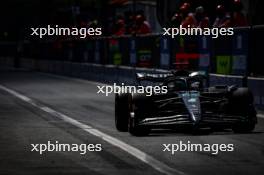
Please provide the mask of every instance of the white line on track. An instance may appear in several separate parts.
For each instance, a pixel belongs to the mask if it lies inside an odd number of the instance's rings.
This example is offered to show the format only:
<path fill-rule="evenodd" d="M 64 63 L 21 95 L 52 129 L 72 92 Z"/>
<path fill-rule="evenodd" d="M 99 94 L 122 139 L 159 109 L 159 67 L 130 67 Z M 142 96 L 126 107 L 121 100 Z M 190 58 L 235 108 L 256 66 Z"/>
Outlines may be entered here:
<path fill-rule="evenodd" d="M 129 145 L 126 143 L 101 131 L 90 126 L 82 123 L 70 117 L 51 108 L 38 103 L 28 97 L 25 96 L 17 92 L 2 85 L 0 85 L 0 89 L 4 90 L 5 91 L 23 101 L 31 105 L 56 117 L 81 129 L 92 135 L 96 136 L 109 143 L 119 148 L 140 160 L 145 163 L 149 165 L 156 170 L 164 174 L 170 175 L 174 175 L 178 174 L 181 175 L 185 175 L 185 173 L 181 171 L 174 168 L 172 168 L 168 166 L 162 162 L 149 155 L 134 147 Z"/>
<path fill-rule="evenodd" d="M 259 118 L 263 118 L 264 120 L 264 114 L 257 114 L 257 115 Z"/>
<path fill-rule="evenodd" d="M 108 85 L 110 84 L 98 82 L 84 79 L 73 77 L 69 77 L 61 75 L 57 75 L 49 73 L 41 72 L 33 72 L 35 73 L 46 76 L 50 76 L 49 77 L 61 79 L 69 81 L 74 81 L 79 83 L 83 83 L 97 85 Z"/>

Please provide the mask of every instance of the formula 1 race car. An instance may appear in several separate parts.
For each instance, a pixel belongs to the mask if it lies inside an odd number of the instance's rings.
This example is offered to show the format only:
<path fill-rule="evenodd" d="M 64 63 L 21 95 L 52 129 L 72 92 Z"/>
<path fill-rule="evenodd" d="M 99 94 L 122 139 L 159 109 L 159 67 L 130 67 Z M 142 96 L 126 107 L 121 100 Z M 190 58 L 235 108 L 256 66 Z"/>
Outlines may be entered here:
<path fill-rule="evenodd" d="M 148 135 L 152 129 L 157 128 L 171 128 L 169 129 L 185 128 L 189 127 L 193 129 L 206 128 L 222 128 L 220 129 L 230 128 L 235 132 L 244 133 L 253 131 L 257 122 L 256 111 L 253 102 L 253 96 L 249 89 L 244 87 L 230 86 L 218 86 L 208 87 L 208 79 L 203 75 L 198 72 L 190 73 L 186 71 L 177 71 L 167 74 L 153 74 L 137 73 L 137 78 L 138 82 L 145 81 L 159 82 L 161 86 L 167 86 L 167 93 L 152 94 L 150 97 L 143 94 L 118 93 L 115 97 L 115 124 L 118 131 L 127 131 L 133 135 L 138 136 Z"/>

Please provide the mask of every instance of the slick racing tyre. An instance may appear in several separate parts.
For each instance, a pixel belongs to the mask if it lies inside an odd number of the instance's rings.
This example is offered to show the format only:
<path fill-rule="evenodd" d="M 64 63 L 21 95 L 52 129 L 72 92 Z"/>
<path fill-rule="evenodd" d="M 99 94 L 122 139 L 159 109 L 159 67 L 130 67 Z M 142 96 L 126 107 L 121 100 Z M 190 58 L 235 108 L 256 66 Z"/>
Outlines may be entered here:
<path fill-rule="evenodd" d="M 233 92 L 230 101 L 231 99 L 232 103 L 235 103 L 241 110 L 241 106 L 246 105 L 253 104 L 253 96 L 251 92 L 248 88 L 239 88 L 237 89 Z"/>
<path fill-rule="evenodd" d="M 254 129 L 257 122 L 256 111 L 253 104 L 253 96 L 251 92 L 250 92 L 248 88 L 238 88 L 238 89 L 234 91 L 230 100 L 233 105 L 233 109 L 241 116 L 245 116 L 244 121 L 238 123 L 233 126 L 233 131 L 237 133 L 245 133 L 252 132 Z"/>
<path fill-rule="evenodd" d="M 234 125 L 233 127 L 233 131 L 236 133 L 248 133 L 252 132 L 255 128 L 255 126 L 257 122 L 256 112 L 254 108 L 255 107 L 249 107 L 248 111 L 243 115 L 247 114 L 246 119 L 246 121 L 244 122 L 239 123 Z"/>
<path fill-rule="evenodd" d="M 115 125 L 117 130 L 123 132 L 129 131 L 128 130 L 128 119 L 130 114 L 129 109 L 129 102 L 130 94 L 126 93 L 128 94 L 116 94 L 115 97 Z"/>

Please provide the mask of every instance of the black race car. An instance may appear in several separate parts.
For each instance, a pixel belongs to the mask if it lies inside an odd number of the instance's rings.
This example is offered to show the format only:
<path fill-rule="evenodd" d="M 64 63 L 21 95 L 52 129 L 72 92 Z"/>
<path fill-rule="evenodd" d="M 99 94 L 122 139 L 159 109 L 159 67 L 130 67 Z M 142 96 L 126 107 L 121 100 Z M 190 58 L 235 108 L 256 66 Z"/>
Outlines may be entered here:
<path fill-rule="evenodd" d="M 167 86 L 168 93 L 164 94 L 154 94 L 150 96 L 146 96 L 145 94 L 131 94 L 127 93 L 123 94 L 116 94 L 115 99 L 115 122 L 117 130 L 122 131 L 127 131 L 136 136 L 148 135 L 153 128 L 169 128 L 173 129 L 182 128 L 188 128 L 197 129 L 205 127 L 213 128 L 232 128 L 234 132 L 239 132 L 243 133 L 253 131 L 257 122 L 256 111 L 253 102 L 253 96 L 249 89 L 244 87 L 230 86 L 220 86 L 208 87 L 208 79 L 198 72 L 191 73 L 184 71 L 179 71 L 166 74 L 153 74 L 137 73 L 137 79 L 139 82 L 146 81 L 160 82 L 160 86 Z"/>

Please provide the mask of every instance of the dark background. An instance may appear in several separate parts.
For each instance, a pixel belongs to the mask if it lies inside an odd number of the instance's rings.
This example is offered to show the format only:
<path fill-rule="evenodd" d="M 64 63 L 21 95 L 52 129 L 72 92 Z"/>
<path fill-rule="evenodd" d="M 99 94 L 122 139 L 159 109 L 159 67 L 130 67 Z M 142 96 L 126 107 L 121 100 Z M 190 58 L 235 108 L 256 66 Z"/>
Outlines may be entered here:
<path fill-rule="evenodd" d="M 124 7 L 124 4 L 130 2 L 132 7 L 129 12 L 137 11 L 136 7 L 131 4 L 140 2 L 136 0 L 132 1 L 122 0 L 46 0 L 48 1 L 40 0 L 11 0 L 9 1 L 2 1 L 0 7 L 0 20 L 1 24 L 0 33 L 0 40 L 17 40 L 26 37 L 27 29 L 34 26 L 43 26 L 49 24 L 56 24 L 69 26 L 78 24 L 81 21 L 90 21 L 96 19 L 103 28 L 105 30 L 107 30 L 111 24 L 111 19 L 115 18 L 118 14 L 118 9 Z M 141 2 L 151 2 L 156 3 L 156 10 L 159 21 L 158 21 L 162 26 L 166 24 L 171 17 L 177 10 L 184 1 L 178 0 L 150 0 Z M 244 10 L 251 25 L 256 25 L 263 24 L 264 14 L 262 11 L 264 6 L 262 0 L 242 0 L 244 6 Z M 218 0 L 214 1 L 210 0 L 187 0 L 193 4 L 193 9 L 199 5 L 203 5 L 207 14 L 214 18 L 215 6 L 220 3 L 225 5 L 228 11 L 230 8 L 230 0 Z M 109 31 L 105 31 L 104 34 L 108 35 Z M 144 14 L 147 16 L 151 14 Z"/>

